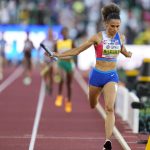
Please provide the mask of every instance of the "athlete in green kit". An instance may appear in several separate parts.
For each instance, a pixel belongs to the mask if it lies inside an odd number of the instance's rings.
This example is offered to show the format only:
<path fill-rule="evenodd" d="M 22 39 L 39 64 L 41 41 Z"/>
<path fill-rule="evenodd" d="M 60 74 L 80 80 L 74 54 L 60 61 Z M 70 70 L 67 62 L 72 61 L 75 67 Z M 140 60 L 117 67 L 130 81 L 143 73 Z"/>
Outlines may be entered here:
<path fill-rule="evenodd" d="M 74 62 L 74 58 L 69 56 L 70 57 L 64 57 L 63 59 L 59 59 L 58 62 L 58 67 L 59 73 L 61 77 L 61 79 L 59 83 L 58 92 L 58 94 L 56 98 L 55 105 L 58 107 L 62 106 L 63 98 L 64 98 L 62 94 L 63 90 L 63 83 L 66 82 L 67 91 L 67 95 L 65 99 L 65 110 L 68 114 L 69 113 L 72 111 L 72 104 L 71 100 L 72 96 L 72 88 L 71 88 L 73 76 L 73 72 L 75 64 Z M 62 38 L 62 39 L 57 40 L 56 45 L 55 43 L 55 48 L 54 48 L 57 52 L 61 54 L 62 53 L 67 51 L 75 47 L 74 41 L 68 37 L 68 28 L 64 27 L 61 32 Z"/>

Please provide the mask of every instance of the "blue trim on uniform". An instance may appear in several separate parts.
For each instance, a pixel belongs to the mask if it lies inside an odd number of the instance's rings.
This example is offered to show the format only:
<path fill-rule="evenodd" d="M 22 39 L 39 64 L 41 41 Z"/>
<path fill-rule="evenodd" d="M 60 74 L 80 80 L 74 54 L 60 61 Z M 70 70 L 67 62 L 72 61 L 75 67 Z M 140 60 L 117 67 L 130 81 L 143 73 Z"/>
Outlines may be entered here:
<path fill-rule="evenodd" d="M 117 32 L 114 38 L 115 39 L 119 40 L 119 44 L 121 45 L 121 42 L 120 37 L 118 32 Z"/>
<path fill-rule="evenodd" d="M 100 58 L 96 58 L 96 60 L 100 60 L 112 62 L 116 62 L 118 60 L 115 58 L 109 58 L 111 59 L 107 58 L 101 57 Z"/>
<path fill-rule="evenodd" d="M 89 85 L 95 86 L 98 87 L 102 87 L 106 84 L 110 82 L 114 82 L 118 83 L 119 82 L 119 78 L 116 70 L 102 71 L 96 68 L 93 68 L 90 73 L 89 78 Z"/>

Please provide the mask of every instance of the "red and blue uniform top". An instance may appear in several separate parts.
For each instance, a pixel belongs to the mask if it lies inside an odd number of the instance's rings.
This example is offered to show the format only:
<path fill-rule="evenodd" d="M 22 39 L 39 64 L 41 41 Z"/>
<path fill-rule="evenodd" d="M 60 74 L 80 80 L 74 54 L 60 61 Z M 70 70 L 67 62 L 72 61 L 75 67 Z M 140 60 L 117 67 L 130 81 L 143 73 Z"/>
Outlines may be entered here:
<path fill-rule="evenodd" d="M 116 61 L 117 57 L 119 54 L 121 50 L 122 45 L 121 42 L 120 37 L 118 31 L 116 34 L 114 37 L 115 38 L 109 38 L 104 30 L 103 32 L 102 30 L 102 41 L 97 45 L 95 45 L 96 60 L 109 61 Z"/>

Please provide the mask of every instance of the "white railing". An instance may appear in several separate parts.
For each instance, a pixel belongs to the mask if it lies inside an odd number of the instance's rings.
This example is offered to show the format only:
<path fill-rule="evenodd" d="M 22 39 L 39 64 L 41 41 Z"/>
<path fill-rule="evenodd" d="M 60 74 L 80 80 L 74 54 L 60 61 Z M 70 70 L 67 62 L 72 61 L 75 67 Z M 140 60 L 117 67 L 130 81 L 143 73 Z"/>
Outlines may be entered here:
<path fill-rule="evenodd" d="M 119 85 L 118 90 L 117 97 L 115 107 L 115 112 L 121 117 L 123 121 L 126 121 L 129 125 L 133 132 L 134 133 L 138 133 L 139 127 L 139 111 L 138 109 L 134 109 L 131 107 L 131 103 L 134 102 L 139 102 L 139 98 L 132 92 L 129 92 L 129 91 L 126 87 L 120 86 Z"/>

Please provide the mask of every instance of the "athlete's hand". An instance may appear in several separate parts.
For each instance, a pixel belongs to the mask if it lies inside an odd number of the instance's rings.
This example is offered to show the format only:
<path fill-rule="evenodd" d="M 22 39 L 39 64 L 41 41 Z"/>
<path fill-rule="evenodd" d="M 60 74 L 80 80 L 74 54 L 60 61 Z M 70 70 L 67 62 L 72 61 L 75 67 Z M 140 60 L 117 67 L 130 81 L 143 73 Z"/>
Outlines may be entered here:
<path fill-rule="evenodd" d="M 53 52 L 53 57 L 58 57 L 59 59 L 60 55 L 60 54 L 56 52 Z"/>
<path fill-rule="evenodd" d="M 128 57 L 131 57 L 132 56 L 132 52 L 128 51 Z"/>
<path fill-rule="evenodd" d="M 54 56 L 48 54 L 47 52 L 44 52 L 44 55 L 51 58 Z"/>
<path fill-rule="evenodd" d="M 129 51 L 127 51 L 125 47 L 124 48 L 124 44 L 121 49 L 121 53 L 126 57 L 131 57 L 132 55 L 133 54 Z"/>
<path fill-rule="evenodd" d="M 56 62 L 58 59 L 57 53 L 56 55 L 55 52 L 50 53 L 53 55 L 48 55 L 50 54 L 46 52 L 43 54 L 51 59 L 54 59 Z"/>

